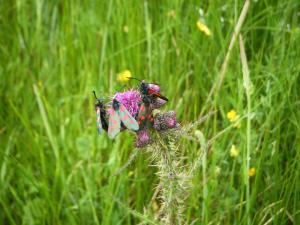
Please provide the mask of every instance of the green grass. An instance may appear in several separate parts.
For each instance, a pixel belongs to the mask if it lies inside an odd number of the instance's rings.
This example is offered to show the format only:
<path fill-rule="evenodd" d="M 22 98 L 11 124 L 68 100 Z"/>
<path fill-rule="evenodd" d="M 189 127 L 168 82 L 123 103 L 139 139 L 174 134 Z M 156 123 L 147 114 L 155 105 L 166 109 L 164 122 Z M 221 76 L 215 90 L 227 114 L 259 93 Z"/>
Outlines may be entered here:
<path fill-rule="evenodd" d="M 216 139 L 210 147 L 204 161 L 205 165 L 200 167 L 192 181 L 188 197 L 185 201 L 184 222 L 199 224 L 300 224 L 300 218 L 300 58 L 300 5 L 298 0 L 275 1 L 271 0 L 252 1 L 241 31 L 244 40 L 250 79 L 252 83 L 251 94 L 247 97 L 243 82 L 243 72 L 238 38 L 233 47 L 223 82 L 210 101 L 206 101 L 211 89 L 216 84 L 237 21 L 244 2 L 236 0 L 226 1 L 186 1 L 182 0 L 162 1 L 27 1 L 2 1 L 0 3 L 0 218 L 0 224 L 156 224 L 154 218 L 160 207 L 159 199 L 151 200 L 158 182 L 157 168 L 151 167 L 150 155 L 142 149 L 129 167 L 117 176 L 113 176 L 126 162 L 133 151 L 133 135 L 125 131 L 112 142 L 106 135 L 98 136 L 96 129 L 93 90 L 105 97 L 123 89 L 123 85 L 116 81 L 116 73 L 129 68 L 134 77 L 160 83 L 163 92 L 170 100 L 164 110 L 176 110 L 178 119 L 182 125 L 198 120 L 201 111 L 205 115 L 213 108 L 218 111 L 197 128 L 203 133 L 207 141 L 231 125 L 225 114 L 234 108 L 242 119 L 240 129 L 230 128 Z M 199 143 L 182 139 L 180 149 L 187 166 L 191 165 L 201 149 Z M 213 34 L 210 38 L 196 28 L 199 17 L 199 6 L 204 10 L 206 23 Z M 232 144 L 236 145 L 240 153 L 237 158 L 231 158 L 229 152 Z M 256 167 L 256 174 L 248 180 L 246 166 Z M 167 15 L 172 9 L 176 14 L 175 18 Z M 137 83 L 133 82 L 127 86 L 136 87 Z M 124 26 L 128 26 L 128 33 L 124 32 Z M 249 166 L 246 155 L 250 153 Z"/>

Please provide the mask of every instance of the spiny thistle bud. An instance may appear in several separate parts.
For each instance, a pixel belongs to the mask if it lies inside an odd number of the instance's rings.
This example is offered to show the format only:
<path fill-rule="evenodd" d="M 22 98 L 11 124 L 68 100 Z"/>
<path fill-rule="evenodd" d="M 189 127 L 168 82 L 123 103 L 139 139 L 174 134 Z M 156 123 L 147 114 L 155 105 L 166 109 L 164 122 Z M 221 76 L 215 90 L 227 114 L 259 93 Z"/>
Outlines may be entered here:
<path fill-rule="evenodd" d="M 177 122 L 176 117 L 176 113 L 173 111 L 168 111 L 170 112 L 162 113 L 157 113 L 157 114 L 154 120 L 154 126 L 153 124 L 154 129 L 158 130 L 159 131 L 175 128 L 176 128 L 180 125 Z"/>
<path fill-rule="evenodd" d="M 149 144 L 150 142 L 151 144 L 151 140 L 149 132 L 147 129 L 143 129 L 145 130 L 141 130 L 137 132 L 137 137 L 135 145 L 136 147 L 141 148 Z"/>

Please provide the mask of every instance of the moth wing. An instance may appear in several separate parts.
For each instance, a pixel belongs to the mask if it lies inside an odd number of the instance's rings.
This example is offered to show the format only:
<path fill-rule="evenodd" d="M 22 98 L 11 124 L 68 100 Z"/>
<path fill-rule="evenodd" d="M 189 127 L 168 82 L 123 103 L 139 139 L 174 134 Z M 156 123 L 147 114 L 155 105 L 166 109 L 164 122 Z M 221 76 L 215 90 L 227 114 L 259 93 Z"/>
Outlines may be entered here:
<path fill-rule="evenodd" d="M 157 97 L 166 101 L 168 101 L 168 98 L 164 96 L 159 93 L 152 93 L 153 95 Z"/>
<path fill-rule="evenodd" d="M 109 138 L 113 139 L 120 131 L 121 126 L 120 121 L 118 114 L 115 110 L 111 109 L 109 117 L 108 134 Z"/>
<path fill-rule="evenodd" d="M 103 131 L 101 120 L 101 112 L 100 107 L 96 107 L 96 115 L 97 127 L 99 135 L 100 135 Z"/>
<path fill-rule="evenodd" d="M 135 131 L 139 130 L 139 126 L 138 122 L 134 119 L 128 111 L 123 104 L 120 104 L 119 111 L 118 109 L 119 117 L 123 123 L 126 128 L 127 126 L 127 128 Z"/>
<path fill-rule="evenodd" d="M 145 117 L 146 117 L 146 109 L 145 104 L 141 104 L 140 108 L 139 106 L 138 120 L 140 120 Z"/>
<path fill-rule="evenodd" d="M 149 126 L 152 122 L 153 121 L 152 110 L 145 106 L 145 104 L 142 104 L 139 109 L 138 119 L 138 123 L 140 127 L 140 130 L 144 128 Z"/>

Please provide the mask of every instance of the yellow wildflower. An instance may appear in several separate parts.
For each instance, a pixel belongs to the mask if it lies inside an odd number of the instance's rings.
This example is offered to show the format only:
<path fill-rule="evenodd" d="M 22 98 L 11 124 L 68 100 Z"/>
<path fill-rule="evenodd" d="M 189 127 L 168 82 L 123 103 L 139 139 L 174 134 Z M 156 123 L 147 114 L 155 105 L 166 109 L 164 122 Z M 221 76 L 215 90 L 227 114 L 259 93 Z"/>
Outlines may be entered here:
<path fill-rule="evenodd" d="M 235 110 L 232 110 L 227 113 L 227 118 L 231 121 L 229 122 L 233 122 L 237 120 L 239 116 Z"/>
<path fill-rule="evenodd" d="M 209 28 L 203 23 L 199 20 L 196 24 L 199 30 L 206 34 L 207 36 L 211 36 L 211 32 Z"/>
<path fill-rule="evenodd" d="M 248 172 L 249 177 L 253 177 L 256 173 L 256 168 L 255 167 L 251 167 Z"/>
<path fill-rule="evenodd" d="M 126 70 L 118 74 L 117 80 L 120 81 L 125 81 L 125 82 L 129 80 L 132 76 L 130 71 L 128 70 Z"/>
<path fill-rule="evenodd" d="M 126 34 L 127 33 L 129 32 L 129 28 L 126 24 L 123 28 L 123 30 Z"/>
<path fill-rule="evenodd" d="M 234 144 L 233 146 L 232 144 L 230 151 L 230 156 L 234 158 L 238 156 L 239 152 Z"/>

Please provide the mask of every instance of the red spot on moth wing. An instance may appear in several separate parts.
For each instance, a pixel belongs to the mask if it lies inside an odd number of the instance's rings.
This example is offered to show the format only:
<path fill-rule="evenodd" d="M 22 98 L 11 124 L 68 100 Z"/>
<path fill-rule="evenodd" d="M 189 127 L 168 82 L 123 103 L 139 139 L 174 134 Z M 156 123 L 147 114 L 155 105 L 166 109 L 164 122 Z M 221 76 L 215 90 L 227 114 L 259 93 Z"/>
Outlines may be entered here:
<path fill-rule="evenodd" d="M 149 87 L 148 92 L 150 94 L 157 92 L 153 89 L 150 89 Z"/>
<path fill-rule="evenodd" d="M 124 120 L 128 120 L 129 118 L 127 114 L 125 114 L 122 119 Z"/>
<path fill-rule="evenodd" d="M 146 119 L 144 118 L 146 117 L 142 115 L 140 118 L 142 120 Z"/>
<path fill-rule="evenodd" d="M 117 122 L 116 120 L 112 120 L 112 122 L 114 125 L 118 123 Z"/>
<path fill-rule="evenodd" d="M 108 132 L 111 133 L 112 129 L 112 127 L 110 125 L 108 128 Z"/>
<path fill-rule="evenodd" d="M 140 110 L 140 111 L 144 111 L 145 110 L 145 106 L 143 105 L 141 105 Z"/>
<path fill-rule="evenodd" d="M 134 120 L 130 119 L 129 118 L 129 123 L 132 124 L 136 123 L 135 122 Z"/>
<path fill-rule="evenodd" d="M 111 107 L 109 110 L 108 108 L 108 112 L 110 115 L 114 115 L 115 113 L 115 112 Z"/>
<path fill-rule="evenodd" d="M 141 123 L 140 119 L 138 122 L 139 126 Z"/>
<path fill-rule="evenodd" d="M 120 112 L 124 112 L 126 109 L 124 105 L 120 104 L 119 110 Z"/>

